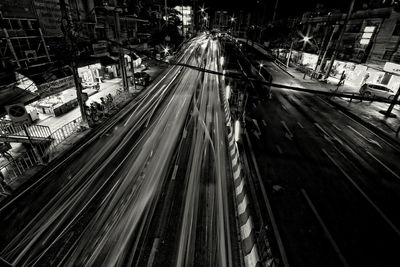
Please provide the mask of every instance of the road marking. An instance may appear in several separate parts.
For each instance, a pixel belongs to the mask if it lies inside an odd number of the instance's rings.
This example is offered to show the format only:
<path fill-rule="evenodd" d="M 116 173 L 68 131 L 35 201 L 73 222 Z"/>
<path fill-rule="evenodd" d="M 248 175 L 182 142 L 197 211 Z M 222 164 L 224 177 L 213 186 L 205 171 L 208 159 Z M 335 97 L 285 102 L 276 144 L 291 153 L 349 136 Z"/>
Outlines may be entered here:
<path fill-rule="evenodd" d="M 108 197 L 113 191 L 116 186 L 117 186 L 119 182 L 119 178 L 114 185 L 108 193 L 103 200 L 100 205 L 102 205 Z"/>
<path fill-rule="evenodd" d="M 263 118 L 262 123 L 264 126 L 267 126 L 267 124 Z"/>
<path fill-rule="evenodd" d="M 256 119 L 252 119 L 252 120 L 254 123 L 256 127 L 258 132 L 261 134 L 261 131 L 258 123 Z"/>
<path fill-rule="evenodd" d="M 155 254 L 157 253 L 159 244 L 160 242 L 160 238 L 155 238 L 153 244 L 147 265 L 147 267 L 149 267 L 153 266 L 153 265 L 155 258 Z"/>
<path fill-rule="evenodd" d="M 329 136 L 329 135 L 326 131 L 326 130 L 321 127 L 318 123 L 314 123 L 314 124 L 324 135 Z"/>
<path fill-rule="evenodd" d="M 339 131 L 342 131 L 339 127 L 334 124 L 332 124 L 333 127 Z"/>
<path fill-rule="evenodd" d="M 254 108 L 256 108 L 256 104 L 254 103 L 252 104 Z"/>
<path fill-rule="evenodd" d="M 275 145 L 277 149 L 280 154 L 283 154 L 283 152 L 280 147 L 279 145 Z"/>
<path fill-rule="evenodd" d="M 287 107 L 283 104 L 281 104 L 282 107 L 287 113 L 288 111 Z"/>
<path fill-rule="evenodd" d="M 281 121 L 281 123 L 285 129 L 290 138 L 293 138 L 294 136 L 292 132 L 291 132 L 289 128 L 285 122 L 286 121 Z"/>
<path fill-rule="evenodd" d="M 362 138 L 368 142 L 376 145 L 380 147 L 381 148 L 383 147 L 376 141 L 366 137 L 359 132 L 351 126 L 349 125 L 346 126 Z"/>
<path fill-rule="evenodd" d="M 353 180 L 347 173 L 329 154 L 325 149 L 321 149 L 325 154 L 331 161 L 343 174 L 348 180 L 359 192 L 376 211 L 383 219 L 392 229 L 400 238 L 400 231 L 391 221 L 379 208 L 366 194 Z"/>
<path fill-rule="evenodd" d="M 385 164 L 381 161 L 368 151 L 366 151 L 367 153 L 368 154 L 373 158 L 379 163 L 388 171 L 394 176 L 398 179 L 400 180 L 400 176 L 397 174 Z"/>
<path fill-rule="evenodd" d="M 305 190 L 302 188 L 301 187 L 301 191 L 303 195 L 311 209 L 317 219 L 325 234 L 328 239 L 333 247 L 339 258 L 343 264 L 343 266 L 349 266 L 349 265 L 341 252 L 337 244 L 330 233 L 327 227 L 320 216 Z"/>
<path fill-rule="evenodd" d="M 299 122 L 296 123 L 298 124 L 300 128 L 304 129 L 304 126 Z"/>
<path fill-rule="evenodd" d="M 177 163 L 174 167 L 174 168 L 171 180 L 175 180 L 176 179 L 177 169 L 178 171 L 178 166 Z"/>

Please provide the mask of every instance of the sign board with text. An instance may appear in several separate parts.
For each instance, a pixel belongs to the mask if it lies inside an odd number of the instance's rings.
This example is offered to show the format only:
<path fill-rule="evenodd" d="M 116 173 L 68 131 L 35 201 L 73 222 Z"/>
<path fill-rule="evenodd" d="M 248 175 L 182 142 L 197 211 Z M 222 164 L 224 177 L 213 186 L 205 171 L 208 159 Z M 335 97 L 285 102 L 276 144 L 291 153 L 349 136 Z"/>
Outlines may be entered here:
<path fill-rule="evenodd" d="M 386 62 L 383 69 L 384 69 L 384 71 L 395 74 L 400 75 L 400 64 L 398 64 L 391 62 Z"/>
<path fill-rule="evenodd" d="M 34 0 L 34 4 L 41 27 L 45 36 L 59 37 L 63 35 L 61 27 L 61 22 L 62 14 L 60 6 L 59 0 Z"/>
<path fill-rule="evenodd" d="M 37 84 L 38 92 L 41 98 L 49 96 L 63 91 L 70 88 L 74 87 L 75 85 L 74 81 L 73 76 L 68 76 L 64 78 L 38 85 Z"/>

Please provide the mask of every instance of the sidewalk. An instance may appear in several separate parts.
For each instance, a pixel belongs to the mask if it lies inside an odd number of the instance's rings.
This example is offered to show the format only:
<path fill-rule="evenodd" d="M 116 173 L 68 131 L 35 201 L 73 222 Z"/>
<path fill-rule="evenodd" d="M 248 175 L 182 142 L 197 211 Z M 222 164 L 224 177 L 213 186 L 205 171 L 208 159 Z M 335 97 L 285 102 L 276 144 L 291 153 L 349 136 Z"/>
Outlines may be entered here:
<path fill-rule="evenodd" d="M 359 101 L 355 100 L 351 101 L 347 99 L 337 97 L 333 97 L 330 101 L 338 107 L 353 117 L 359 119 L 365 125 L 388 136 L 393 140 L 400 142 L 400 136 L 396 136 L 396 131 L 400 126 L 400 106 L 396 105 L 391 113 L 396 116 L 393 118 L 387 118 L 379 111 L 386 111 L 390 104 L 366 101 Z M 338 80 L 330 76 L 327 83 L 319 82 L 318 80 L 309 78 L 311 77 L 306 75 L 297 68 L 293 66 L 288 67 L 279 65 L 270 61 L 262 61 L 261 63 L 267 68 L 273 65 L 278 68 L 287 73 L 288 75 L 283 78 L 281 77 L 273 81 L 276 83 L 299 86 L 304 88 L 332 92 L 336 91 Z M 360 87 L 345 83 L 345 84 L 339 87 L 337 92 L 350 93 L 358 93 Z M 253 47 L 258 51 L 266 56 L 271 56 L 271 54 L 260 45 L 255 43 Z M 275 77 L 274 73 L 271 73 Z"/>
<path fill-rule="evenodd" d="M 8 186 L 7 191 L 12 192 L 36 173 L 44 166 L 37 165 L 37 161 L 31 151 L 27 151 L 23 145 L 19 143 L 12 143 L 13 148 L 8 152 L 12 155 L 13 159 L 10 163 L 6 158 L 0 157 L 0 169 Z M 131 96 L 122 96 L 117 97 L 117 89 L 122 87 L 122 81 L 119 77 L 102 83 L 98 92 L 87 92 L 90 96 L 86 103 L 89 104 L 94 101 L 100 102 L 100 98 L 111 94 L 117 102 L 112 114 L 116 112 L 129 101 L 139 92 L 145 88 L 138 85 L 135 92 L 134 86 L 130 85 Z M 72 129 L 68 126 L 69 135 L 62 134 L 64 140 L 58 140 L 51 151 L 46 154 L 50 161 L 56 158 L 67 151 L 93 130 L 91 129 L 82 132 L 77 128 Z M 81 114 L 79 106 L 59 117 L 47 116 L 42 116 L 35 124 L 49 127 L 52 133 L 58 133 L 63 126 L 75 120 L 76 120 L 75 126 L 79 124 Z M 168 65 L 149 63 L 149 69 L 145 71 L 151 76 L 150 82 L 156 78 Z M 0 202 L 4 195 L 0 186 Z M 104 118 L 96 124 L 101 124 Z"/>

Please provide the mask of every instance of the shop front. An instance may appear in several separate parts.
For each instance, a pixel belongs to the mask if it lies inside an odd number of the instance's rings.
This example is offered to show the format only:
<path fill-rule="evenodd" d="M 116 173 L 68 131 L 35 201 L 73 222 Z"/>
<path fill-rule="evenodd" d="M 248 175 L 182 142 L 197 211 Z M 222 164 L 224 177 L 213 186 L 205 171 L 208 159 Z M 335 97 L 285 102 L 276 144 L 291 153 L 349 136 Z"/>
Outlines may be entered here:
<path fill-rule="evenodd" d="M 83 88 L 92 88 L 98 90 L 99 90 L 100 86 L 99 85 L 101 82 L 101 78 L 99 70 L 101 70 L 101 64 L 99 63 L 95 63 L 97 64 L 93 64 L 81 67 L 78 68 L 78 74 L 81 79 L 81 83 Z"/>

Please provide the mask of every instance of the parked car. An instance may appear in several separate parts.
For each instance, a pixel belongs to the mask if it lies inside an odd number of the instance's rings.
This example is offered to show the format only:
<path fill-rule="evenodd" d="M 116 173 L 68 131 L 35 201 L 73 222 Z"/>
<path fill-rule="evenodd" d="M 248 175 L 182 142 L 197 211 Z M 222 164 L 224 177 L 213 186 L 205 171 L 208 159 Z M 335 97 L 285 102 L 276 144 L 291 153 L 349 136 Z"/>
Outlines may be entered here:
<path fill-rule="evenodd" d="M 100 91 L 100 84 L 96 82 L 86 82 L 82 83 L 83 90 L 84 89 L 94 89 L 98 91 L 99 89 Z"/>
<path fill-rule="evenodd" d="M 371 97 L 375 96 L 376 97 L 388 99 L 390 100 L 394 98 L 395 92 L 388 87 L 384 85 L 378 84 L 366 83 L 361 86 L 361 87 L 359 91 L 360 95 L 367 97 Z"/>
<path fill-rule="evenodd" d="M 140 85 L 145 86 L 149 83 L 150 79 L 150 75 L 148 73 L 141 71 L 143 72 L 136 72 L 134 75 L 134 77 L 130 77 L 130 82 L 133 86 L 134 83 Z"/>

